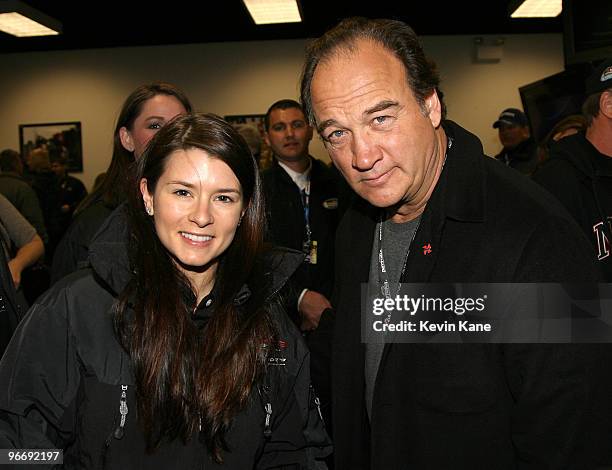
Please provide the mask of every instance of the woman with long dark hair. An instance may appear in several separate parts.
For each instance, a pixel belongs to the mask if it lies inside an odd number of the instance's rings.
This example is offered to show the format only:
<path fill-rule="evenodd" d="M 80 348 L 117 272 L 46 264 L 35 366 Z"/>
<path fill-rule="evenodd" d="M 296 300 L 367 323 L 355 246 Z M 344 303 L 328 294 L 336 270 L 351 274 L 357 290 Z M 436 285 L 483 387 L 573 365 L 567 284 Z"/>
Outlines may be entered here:
<path fill-rule="evenodd" d="M 300 253 L 263 250 L 264 215 L 258 170 L 246 143 L 230 125 L 214 115 L 192 114 L 180 116 L 158 132 L 137 163 L 134 182 L 130 186 L 127 206 L 115 210 L 90 247 L 91 268 L 75 273 L 54 286 L 31 310 L 22 322 L 0 365 L 0 382 L 8 385 L 0 390 L 0 448 L 64 448 L 64 468 L 231 468 L 318 468 L 314 458 L 328 454 L 329 443 L 320 418 L 317 399 L 309 383 L 309 357 L 304 342 L 282 308 L 281 295 L 287 279 L 301 263 Z"/>
<path fill-rule="evenodd" d="M 192 106 L 186 95 L 174 85 L 162 82 L 154 82 L 138 86 L 124 101 L 115 126 L 113 137 L 113 152 L 111 161 L 103 180 L 82 202 L 75 211 L 74 220 L 57 247 L 52 266 L 51 283 L 56 282 L 64 276 L 73 272 L 86 263 L 90 241 L 112 211 L 126 200 L 129 169 L 134 160 L 139 158 L 150 139 L 169 121 L 177 115 L 192 112 Z"/>

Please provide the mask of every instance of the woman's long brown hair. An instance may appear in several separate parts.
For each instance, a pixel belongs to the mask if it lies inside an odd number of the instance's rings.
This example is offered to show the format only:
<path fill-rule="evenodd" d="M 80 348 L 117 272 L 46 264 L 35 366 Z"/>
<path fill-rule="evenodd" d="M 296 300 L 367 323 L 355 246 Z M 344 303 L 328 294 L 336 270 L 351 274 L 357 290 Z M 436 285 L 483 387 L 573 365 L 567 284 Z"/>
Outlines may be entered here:
<path fill-rule="evenodd" d="M 176 118 L 159 131 L 137 163 L 134 179 L 129 196 L 130 234 L 129 252 L 133 278 L 119 297 L 115 310 L 115 327 L 118 338 L 131 357 L 137 385 L 139 422 L 143 428 L 149 451 L 153 451 L 162 441 L 179 438 L 186 442 L 200 429 L 214 458 L 221 463 L 223 449 L 227 448 L 224 438 L 233 418 L 245 406 L 254 384 L 263 371 L 265 360 L 262 346 L 274 336 L 274 328 L 266 311 L 264 288 L 254 288 L 251 298 L 242 306 L 235 305 L 234 300 L 242 287 L 251 277 L 262 278 L 254 273 L 263 243 L 264 215 L 259 177 L 256 164 L 245 141 L 231 126 L 217 116 L 205 114 L 188 114 Z M 231 245 L 221 256 L 215 281 L 215 311 L 203 331 L 199 331 L 190 318 L 195 306 L 196 298 L 189 283 L 157 236 L 152 219 L 146 214 L 138 182 L 145 177 L 151 194 L 173 151 L 197 148 L 226 163 L 235 174 L 241 185 L 245 212 Z"/>

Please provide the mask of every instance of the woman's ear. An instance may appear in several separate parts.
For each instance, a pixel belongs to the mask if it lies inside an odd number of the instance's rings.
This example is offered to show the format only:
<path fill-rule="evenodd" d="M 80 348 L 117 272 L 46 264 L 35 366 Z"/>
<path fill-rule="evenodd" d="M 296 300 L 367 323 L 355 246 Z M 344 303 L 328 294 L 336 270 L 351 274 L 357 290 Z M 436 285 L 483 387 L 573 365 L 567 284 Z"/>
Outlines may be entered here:
<path fill-rule="evenodd" d="M 142 196 L 145 209 L 148 215 L 153 216 L 154 212 L 153 196 L 149 193 L 148 189 L 147 178 L 142 178 L 139 185 L 140 191 Z"/>
<path fill-rule="evenodd" d="M 122 145 L 126 150 L 130 152 L 134 152 L 135 148 L 132 136 L 129 130 L 124 126 L 120 128 L 119 133 L 120 140 Z"/>

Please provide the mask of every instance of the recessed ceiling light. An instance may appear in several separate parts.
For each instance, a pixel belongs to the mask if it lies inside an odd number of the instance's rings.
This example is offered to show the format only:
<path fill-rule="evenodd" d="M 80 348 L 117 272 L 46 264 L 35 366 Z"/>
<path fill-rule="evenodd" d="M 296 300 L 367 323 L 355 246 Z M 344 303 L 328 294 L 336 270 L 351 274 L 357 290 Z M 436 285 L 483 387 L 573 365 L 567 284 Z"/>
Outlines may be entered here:
<path fill-rule="evenodd" d="M 255 23 L 259 25 L 264 24 L 289 23 L 302 22 L 298 0 L 243 0 L 243 1 Z"/>
<path fill-rule="evenodd" d="M 511 15 L 512 18 L 517 18 L 556 17 L 562 12 L 562 0 L 525 0 Z"/>
<path fill-rule="evenodd" d="M 19 37 L 45 36 L 50 35 L 59 35 L 62 31 L 62 26 L 60 22 L 18 0 L 5 0 L 0 2 L 0 31 Z"/>

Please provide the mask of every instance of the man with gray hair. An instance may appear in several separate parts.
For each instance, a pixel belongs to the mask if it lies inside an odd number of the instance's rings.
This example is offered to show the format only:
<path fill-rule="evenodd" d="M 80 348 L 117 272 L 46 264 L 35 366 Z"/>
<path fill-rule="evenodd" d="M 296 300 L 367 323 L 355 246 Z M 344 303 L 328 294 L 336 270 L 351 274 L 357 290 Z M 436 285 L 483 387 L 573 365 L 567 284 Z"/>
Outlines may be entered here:
<path fill-rule="evenodd" d="M 444 120 L 437 70 L 426 57 L 412 28 L 399 21 L 353 18 L 344 21 L 308 46 L 301 85 L 301 96 L 308 119 L 321 136 L 333 162 L 361 199 L 356 200 L 343 218 L 336 236 L 336 276 L 331 304 L 336 307 L 332 357 L 332 396 L 336 469 L 529 469 L 592 468 L 599 456 L 603 437 L 591 416 L 598 403 L 599 349 L 573 344 L 419 344 L 362 342 L 360 314 L 371 298 L 393 299 L 397 283 L 508 283 L 596 281 L 596 268 L 580 230 L 557 202 L 528 179 L 484 155 L 480 140 L 454 122 Z"/>

